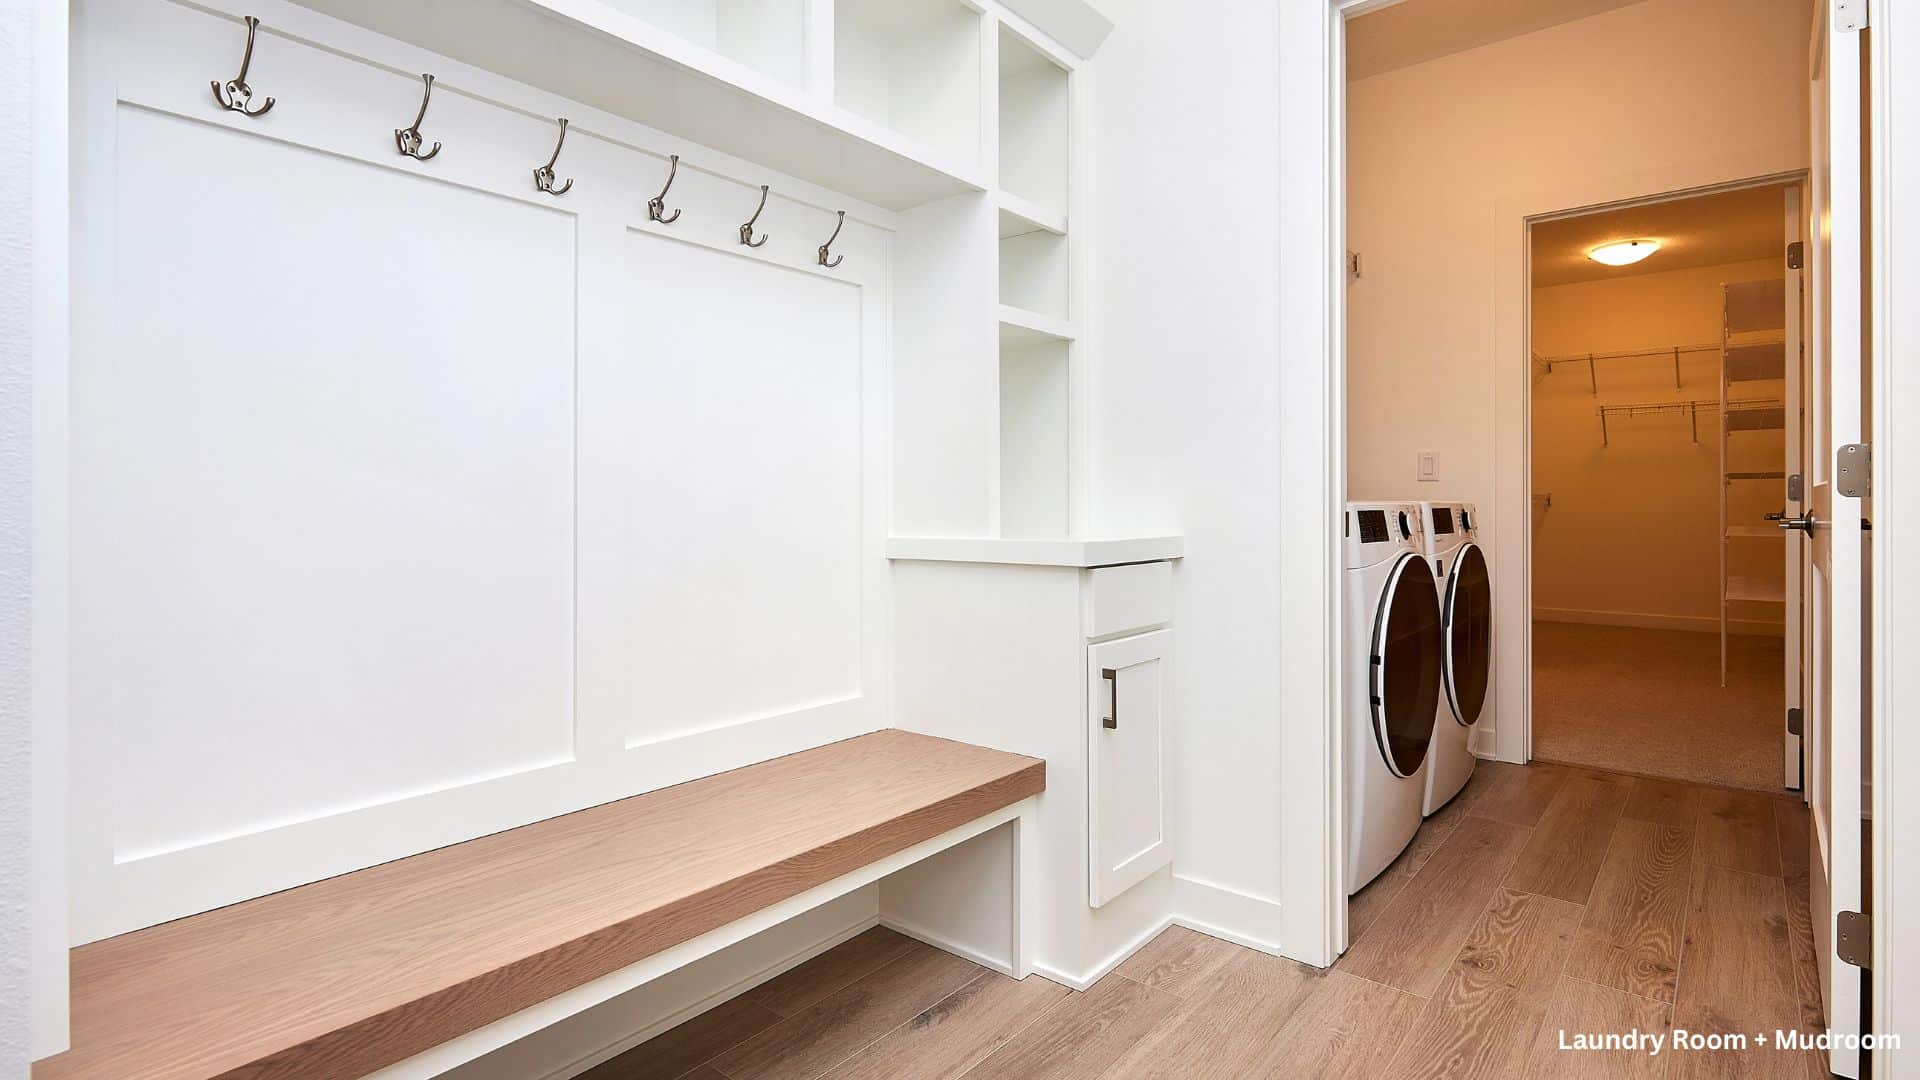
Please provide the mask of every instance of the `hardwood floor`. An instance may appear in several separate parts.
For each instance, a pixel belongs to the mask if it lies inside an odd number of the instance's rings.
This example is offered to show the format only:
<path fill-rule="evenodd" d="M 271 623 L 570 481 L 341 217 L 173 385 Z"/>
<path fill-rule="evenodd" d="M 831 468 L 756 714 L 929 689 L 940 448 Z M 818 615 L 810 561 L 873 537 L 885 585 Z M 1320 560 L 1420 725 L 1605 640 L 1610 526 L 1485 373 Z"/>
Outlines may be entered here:
<path fill-rule="evenodd" d="M 1319 971 L 1174 926 L 1082 994 L 1036 977 L 1017 982 L 885 929 L 872 930 L 590 1071 L 588 1080 L 744 1080 L 763 1077 L 879 1080 L 1314 1077 L 1497 1077 L 1666 1080 L 1700 1077 L 1824 1077 L 1819 1055 L 1757 1046 L 1740 1051 L 1562 1050 L 1561 1038 L 1632 1031 L 1763 1032 L 1820 1027 L 1807 896 L 1806 813 L 1796 800 L 1559 766 L 1482 764 L 1465 793 L 1428 822 L 1405 854 L 1351 902 L 1351 949 L 1331 970 Z"/>

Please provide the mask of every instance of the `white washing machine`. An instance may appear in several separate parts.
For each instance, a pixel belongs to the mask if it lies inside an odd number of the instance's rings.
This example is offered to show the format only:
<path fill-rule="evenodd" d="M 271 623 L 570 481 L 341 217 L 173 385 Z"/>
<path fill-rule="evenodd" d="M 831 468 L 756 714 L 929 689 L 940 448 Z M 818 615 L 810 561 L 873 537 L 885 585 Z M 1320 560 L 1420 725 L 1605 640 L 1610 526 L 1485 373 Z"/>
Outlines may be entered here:
<path fill-rule="evenodd" d="M 1411 841 L 1422 821 L 1428 755 L 1441 688 L 1442 640 L 1437 590 L 1420 535 L 1417 503 L 1352 503 L 1346 512 L 1345 637 L 1347 796 L 1347 893 L 1356 892 L 1386 868 Z"/>
<path fill-rule="evenodd" d="M 1458 794 L 1472 774 L 1476 760 L 1471 749 L 1472 732 L 1484 709 L 1490 689 L 1492 599 L 1487 561 L 1477 541 L 1476 513 L 1471 503 L 1419 503 L 1422 546 L 1437 583 L 1444 645 L 1442 655 L 1442 694 L 1436 710 L 1435 727 L 1427 772 L 1423 811 L 1430 816 Z"/>

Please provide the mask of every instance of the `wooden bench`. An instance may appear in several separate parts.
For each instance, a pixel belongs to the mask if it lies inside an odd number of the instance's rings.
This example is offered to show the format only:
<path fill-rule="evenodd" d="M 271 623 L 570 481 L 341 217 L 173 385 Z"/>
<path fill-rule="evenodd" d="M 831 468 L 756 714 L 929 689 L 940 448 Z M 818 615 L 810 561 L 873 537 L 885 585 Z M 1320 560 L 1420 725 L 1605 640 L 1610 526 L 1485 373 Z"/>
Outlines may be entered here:
<path fill-rule="evenodd" d="M 619 974 L 632 975 L 595 1001 L 698 957 L 687 947 L 698 939 L 722 946 L 760 928 L 751 920 L 875 869 L 967 830 L 1007 820 L 1012 807 L 1045 788 L 1043 761 L 897 730 L 886 730 L 622 800 L 79 947 L 72 952 L 72 1048 L 35 1065 L 36 1080 L 67 1078 L 356 1077 L 372 1073 Z M 677 949 L 682 955 L 653 972 L 646 964 Z"/>

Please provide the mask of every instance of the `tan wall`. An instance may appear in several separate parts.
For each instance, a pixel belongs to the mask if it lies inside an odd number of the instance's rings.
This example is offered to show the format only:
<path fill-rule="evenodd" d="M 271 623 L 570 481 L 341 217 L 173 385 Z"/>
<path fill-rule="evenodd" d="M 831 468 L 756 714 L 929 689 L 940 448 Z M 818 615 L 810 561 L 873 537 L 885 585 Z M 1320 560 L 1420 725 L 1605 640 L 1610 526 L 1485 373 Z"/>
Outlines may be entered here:
<path fill-rule="evenodd" d="M 1603 447 L 1596 406 L 1707 399 L 1718 395 L 1719 353 L 1682 354 L 1678 390 L 1671 357 L 1604 360 L 1596 363 L 1597 396 L 1584 365 L 1563 366 L 1532 385 L 1533 490 L 1552 494 L 1552 507 L 1534 512 L 1533 606 L 1537 617 L 1718 630 L 1719 416 L 1702 413 L 1697 446 L 1684 413 L 1609 419 L 1609 445 Z M 1533 290 L 1533 348 L 1550 356 L 1718 341 L 1721 332 L 1721 284 L 1781 276 L 1777 259 L 1543 288 Z M 1785 455 L 1781 432 L 1739 432 L 1732 441 L 1733 469 L 1780 469 Z M 1730 549 L 1734 573 L 1782 579 L 1783 545 L 1778 541 L 1736 540 Z M 1760 525 L 1762 513 L 1780 509 L 1781 483 L 1744 482 L 1734 485 L 1730 509 L 1734 521 Z M 1779 609 L 1756 605 L 1736 608 L 1737 629 L 1771 630 L 1779 625 Z M 1785 388 L 1778 382 L 1740 384 L 1743 396 L 1780 396 Z"/>
<path fill-rule="evenodd" d="M 1364 277 L 1348 287 L 1348 485 L 1351 498 L 1462 499 L 1480 504 L 1483 524 L 1513 537 L 1500 516 L 1525 517 L 1524 491 L 1514 491 L 1507 509 L 1494 501 L 1502 453 L 1518 456 L 1517 440 L 1500 441 L 1502 388 L 1525 378 L 1523 342 L 1516 324 L 1510 339 L 1496 329 L 1525 293 L 1524 276 L 1501 276 L 1524 236 L 1523 213 L 1571 208 L 1806 168 L 1809 0 L 1649 0 L 1635 5 L 1352 83 L 1348 103 L 1348 246 L 1362 253 Z M 1416 453 L 1425 448 L 1439 453 L 1440 481 L 1416 482 Z M 1499 591 L 1502 553 L 1489 543 Z M 1503 676 L 1502 702 L 1520 694 Z M 1502 614 L 1502 635 L 1516 631 Z"/>

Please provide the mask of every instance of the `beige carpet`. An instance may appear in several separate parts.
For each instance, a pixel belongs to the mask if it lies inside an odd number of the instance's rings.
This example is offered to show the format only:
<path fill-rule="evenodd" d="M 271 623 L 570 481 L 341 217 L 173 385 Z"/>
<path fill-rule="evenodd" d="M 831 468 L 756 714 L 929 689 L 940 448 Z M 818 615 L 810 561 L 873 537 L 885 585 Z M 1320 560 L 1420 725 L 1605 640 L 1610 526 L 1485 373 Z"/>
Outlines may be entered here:
<path fill-rule="evenodd" d="M 1778 792 L 1782 784 L 1783 646 L 1781 638 L 1737 635 L 1729 639 L 1728 686 L 1720 687 L 1718 634 L 1535 622 L 1533 752 L 1536 758 L 1687 781 Z"/>

